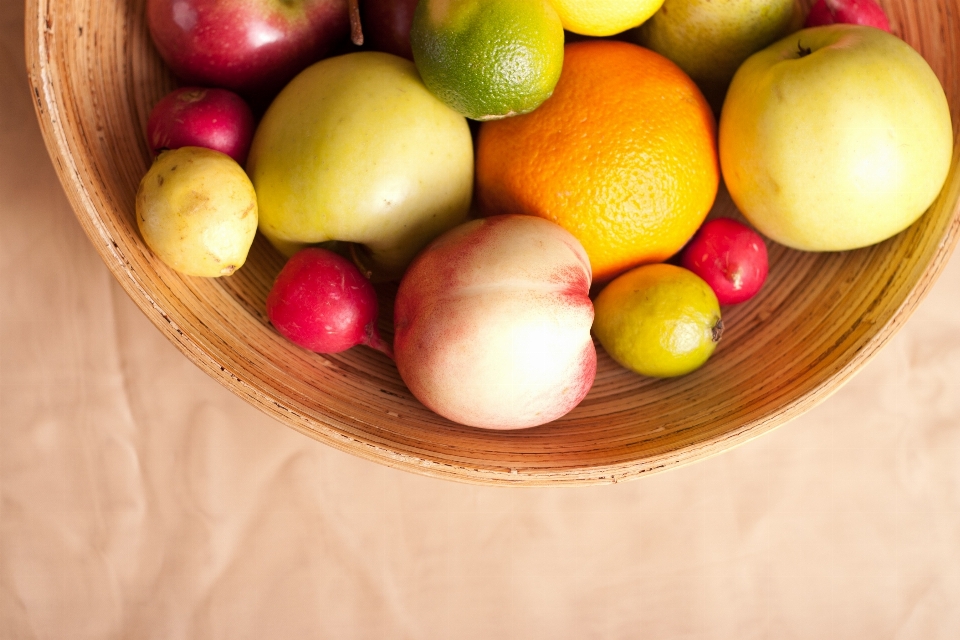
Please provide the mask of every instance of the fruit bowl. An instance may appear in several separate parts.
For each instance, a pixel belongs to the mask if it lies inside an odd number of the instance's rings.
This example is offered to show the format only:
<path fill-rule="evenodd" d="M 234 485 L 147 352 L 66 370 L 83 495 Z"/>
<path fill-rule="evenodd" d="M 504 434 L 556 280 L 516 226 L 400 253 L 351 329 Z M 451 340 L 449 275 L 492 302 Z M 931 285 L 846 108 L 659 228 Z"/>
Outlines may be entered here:
<path fill-rule="evenodd" d="M 144 13 L 146 0 L 27 0 L 26 36 L 30 81 L 46 143 L 66 192 L 83 227 L 110 270 L 151 321 L 191 360 L 243 399 L 300 432 L 335 447 L 387 465 L 434 476 L 470 482 L 531 485 L 618 482 L 715 454 L 759 435 L 798 416 L 838 389 L 890 339 L 920 302 L 944 266 L 960 234 L 960 0 L 885 0 L 893 31 L 921 53 L 942 82 L 950 104 L 955 140 L 951 172 L 938 199 L 924 216 L 903 233 L 870 248 L 839 253 L 802 253 L 770 243 L 770 276 L 762 293 L 746 304 L 725 309 L 726 334 L 711 361 L 690 376 L 665 381 L 640 377 L 621 368 L 600 350 L 596 384 L 580 406 L 560 420 L 540 427 L 510 432 L 487 431 L 456 425 L 428 411 L 407 391 L 390 359 L 363 346 L 335 355 L 310 354 L 286 341 L 266 321 L 265 298 L 283 260 L 259 235 L 246 265 L 232 276 L 213 280 L 177 275 L 151 254 L 138 233 L 134 215 L 135 192 L 150 160 L 144 131 L 151 106 L 176 85 L 150 43 Z M 381 332 L 391 337 L 393 287 L 382 287 Z M 713 214 L 738 215 L 728 195 L 721 189 Z"/>

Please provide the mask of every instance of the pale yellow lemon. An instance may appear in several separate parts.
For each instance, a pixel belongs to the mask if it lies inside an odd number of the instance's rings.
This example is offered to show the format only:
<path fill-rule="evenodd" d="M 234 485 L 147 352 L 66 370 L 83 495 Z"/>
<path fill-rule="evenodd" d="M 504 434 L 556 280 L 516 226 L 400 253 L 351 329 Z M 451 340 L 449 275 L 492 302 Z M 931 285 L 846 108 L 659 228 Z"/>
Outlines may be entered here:
<path fill-rule="evenodd" d="M 616 34 L 638 26 L 648 19 L 660 8 L 664 0 L 553 0 L 553 5 L 559 15 L 564 29 L 578 34 L 590 36 L 607 36 Z"/>
<path fill-rule="evenodd" d="M 596 298 L 593 332 L 609 355 L 622 366 L 640 374 L 653 377 L 673 377 L 690 373 L 704 364 L 713 353 L 721 337 L 723 328 L 718 300 L 708 284 L 686 268 L 660 263 L 638 267 L 614 279 Z"/>

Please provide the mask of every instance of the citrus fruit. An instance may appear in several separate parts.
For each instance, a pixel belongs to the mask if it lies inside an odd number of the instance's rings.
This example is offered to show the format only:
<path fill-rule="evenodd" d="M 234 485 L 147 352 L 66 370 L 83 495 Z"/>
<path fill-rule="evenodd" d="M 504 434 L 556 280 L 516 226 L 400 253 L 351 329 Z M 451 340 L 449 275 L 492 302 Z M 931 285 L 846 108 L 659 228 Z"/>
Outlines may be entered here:
<path fill-rule="evenodd" d="M 694 371 L 705 363 L 712 354 L 721 336 L 723 327 L 717 298 L 707 283 L 687 269 L 668 264 L 651 264 L 636 268 L 618 277 L 602 290 L 594 302 L 595 312 L 594 333 L 607 353 L 621 365 L 640 374 L 655 377 L 675 377 Z"/>
<path fill-rule="evenodd" d="M 565 227 L 584 245 L 591 262 L 595 281 L 606 281 L 638 264 L 663 261 L 681 249 L 704 220 L 715 199 L 719 181 L 714 119 L 708 104 L 692 80 L 667 58 L 636 45 L 617 41 L 585 41 L 566 46 L 562 75 L 552 97 L 532 113 L 481 125 L 477 143 L 477 197 L 482 214 L 519 213 L 541 216 Z"/>
<path fill-rule="evenodd" d="M 422 0 L 415 11 L 410 37 L 415 63 L 426 86 L 449 107 L 470 118 L 478 120 L 496 119 L 528 112 L 536 108 L 551 95 L 562 69 L 564 33 L 559 17 L 548 0 Z"/>
<path fill-rule="evenodd" d="M 663 4 L 664 0 L 553 0 L 553 4 L 566 30 L 583 35 L 594 36 L 606 36 L 616 34 L 639 25 L 652 16 Z"/>

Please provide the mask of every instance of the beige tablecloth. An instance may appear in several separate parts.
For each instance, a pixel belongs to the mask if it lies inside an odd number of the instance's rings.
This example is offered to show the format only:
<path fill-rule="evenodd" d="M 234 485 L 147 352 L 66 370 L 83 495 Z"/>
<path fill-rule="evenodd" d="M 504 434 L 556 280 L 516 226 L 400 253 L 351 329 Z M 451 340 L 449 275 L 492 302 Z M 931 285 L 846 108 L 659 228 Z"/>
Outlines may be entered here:
<path fill-rule="evenodd" d="M 20 1 L 0 2 L 0 442 L 0 637 L 5 639 L 354 638 L 441 639 L 520 638 L 771 638 L 956 640 L 960 634 L 960 258 L 954 259 L 917 313 L 876 359 L 839 393 L 801 418 L 731 452 L 676 470 L 615 486 L 555 489 L 482 488 L 435 480 L 377 466 L 309 440 L 254 410 L 199 371 L 157 332 L 113 280 L 72 215 L 44 149 L 25 80 Z"/>

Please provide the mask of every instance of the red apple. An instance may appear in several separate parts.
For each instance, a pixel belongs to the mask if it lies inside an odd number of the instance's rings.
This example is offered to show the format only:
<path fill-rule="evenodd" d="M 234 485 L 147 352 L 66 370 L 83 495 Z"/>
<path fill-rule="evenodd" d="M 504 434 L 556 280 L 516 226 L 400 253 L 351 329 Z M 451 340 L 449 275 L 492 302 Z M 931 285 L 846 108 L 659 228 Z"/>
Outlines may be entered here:
<path fill-rule="evenodd" d="M 363 31 L 366 44 L 372 49 L 389 53 L 412 60 L 413 56 L 410 41 L 410 32 L 414 13 L 418 0 L 361 0 L 360 8 Z"/>
<path fill-rule="evenodd" d="M 172 92 L 159 101 L 152 110 L 147 125 L 148 142 L 153 155 L 157 155 L 160 151 L 188 146 L 196 146 L 217 150 L 230 156 L 242 167 L 245 163 L 254 132 L 255 121 L 250 108 L 240 96 L 228 90 L 185 87 Z"/>
<path fill-rule="evenodd" d="M 399 373 L 411 392 L 428 408 L 453 421 L 470 426 L 494 429 L 512 429 L 536 426 L 561 417 L 575 407 L 591 388 L 596 372 L 596 352 L 590 333 L 594 312 L 589 293 L 592 269 L 583 247 L 569 232 L 554 223 L 533 216 L 504 215 L 467 222 L 442 235 L 416 257 L 401 281 L 395 303 L 395 357 Z"/>
<path fill-rule="evenodd" d="M 890 32 L 890 28 L 888 19 L 882 8 L 873 0 L 818 0 L 812 7 L 805 23 L 805 27 L 821 26 L 840 23 L 847 24 L 856 24 L 875 27 Z"/>
<path fill-rule="evenodd" d="M 177 76 L 187 83 L 231 89 L 249 97 L 274 93 L 300 71 L 321 58 L 349 34 L 349 19 L 346 0 L 147 0 L 147 19 L 152 38 L 161 56 Z"/>

